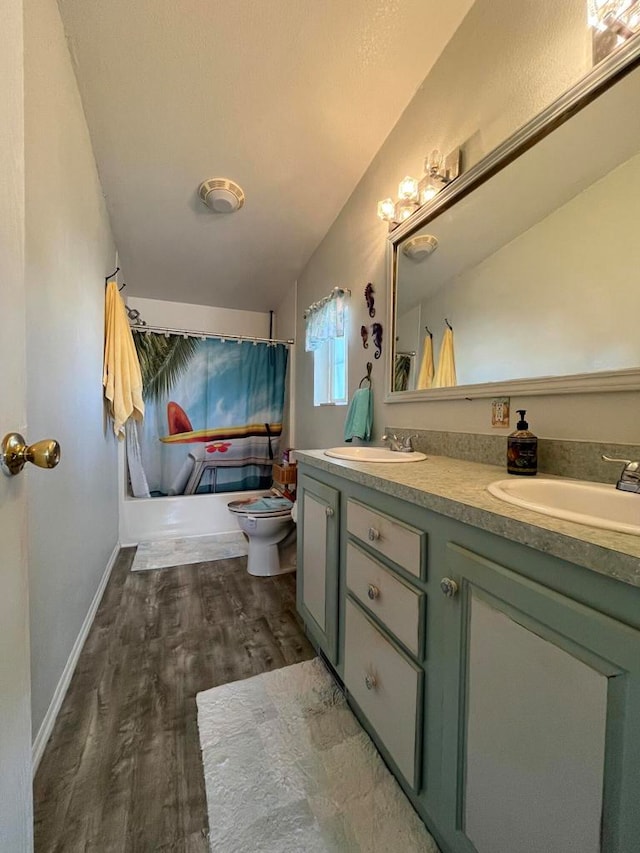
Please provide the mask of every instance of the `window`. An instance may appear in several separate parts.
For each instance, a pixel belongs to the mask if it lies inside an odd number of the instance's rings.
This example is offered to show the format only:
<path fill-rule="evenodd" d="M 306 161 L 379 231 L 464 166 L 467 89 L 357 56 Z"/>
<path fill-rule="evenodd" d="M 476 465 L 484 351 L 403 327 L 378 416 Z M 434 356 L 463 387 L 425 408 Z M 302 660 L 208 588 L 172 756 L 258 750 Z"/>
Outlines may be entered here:
<path fill-rule="evenodd" d="M 328 296 L 308 308 L 305 313 L 306 331 L 305 349 L 313 353 L 314 365 L 314 406 L 327 405 L 343 405 L 347 403 L 348 392 L 347 375 L 347 312 L 346 297 L 349 292 L 339 288 L 335 288 Z"/>
<path fill-rule="evenodd" d="M 313 352 L 314 364 L 314 406 L 327 405 L 343 405 L 347 403 L 347 337 L 343 336 L 329 339 Z"/>

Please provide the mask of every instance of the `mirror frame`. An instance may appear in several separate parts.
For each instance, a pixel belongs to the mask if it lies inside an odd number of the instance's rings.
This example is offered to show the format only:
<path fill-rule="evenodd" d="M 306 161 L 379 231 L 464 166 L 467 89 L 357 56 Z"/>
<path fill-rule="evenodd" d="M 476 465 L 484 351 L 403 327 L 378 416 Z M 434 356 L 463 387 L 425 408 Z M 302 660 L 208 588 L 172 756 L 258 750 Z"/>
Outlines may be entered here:
<path fill-rule="evenodd" d="M 621 370 L 511 380 L 420 390 L 393 391 L 395 328 L 397 293 L 397 255 L 400 242 L 410 236 L 485 182 L 611 87 L 623 77 L 640 66 L 640 33 L 596 66 L 576 84 L 472 167 L 446 186 L 429 202 L 389 233 L 387 247 L 387 275 L 388 289 L 387 326 L 392 345 L 387 348 L 384 401 L 388 403 L 485 398 L 494 396 L 535 395 L 629 391 L 640 390 L 640 366 Z"/>

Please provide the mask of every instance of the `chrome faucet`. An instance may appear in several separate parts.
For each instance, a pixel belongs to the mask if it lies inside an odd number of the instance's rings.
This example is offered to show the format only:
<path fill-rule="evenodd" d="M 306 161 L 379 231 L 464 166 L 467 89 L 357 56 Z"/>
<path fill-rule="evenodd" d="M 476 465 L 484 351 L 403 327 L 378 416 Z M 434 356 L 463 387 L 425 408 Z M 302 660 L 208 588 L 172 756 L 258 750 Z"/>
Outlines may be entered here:
<path fill-rule="evenodd" d="M 400 437 L 393 433 L 391 435 L 382 435 L 382 440 L 387 443 L 388 447 L 392 451 L 408 453 L 414 451 L 412 439 L 417 437 L 417 434 L 409 435 Z"/>
<path fill-rule="evenodd" d="M 622 472 L 616 486 L 617 490 L 640 494 L 640 462 L 613 458 L 602 454 L 602 459 L 609 462 L 619 463 L 624 465 Z"/>

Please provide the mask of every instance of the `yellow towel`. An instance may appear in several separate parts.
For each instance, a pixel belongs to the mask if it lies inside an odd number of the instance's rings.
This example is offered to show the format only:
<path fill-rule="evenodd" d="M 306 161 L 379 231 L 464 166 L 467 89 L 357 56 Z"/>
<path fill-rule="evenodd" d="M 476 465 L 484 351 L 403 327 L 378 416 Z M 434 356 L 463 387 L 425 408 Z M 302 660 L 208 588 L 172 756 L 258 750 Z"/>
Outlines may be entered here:
<path fill-rule="evenodd" d="M 125 437 L 124 423 L 131 417 L 138 421 L 142 420 L 144 413 L 144 405 L 142 397 L 142 380 L 140 366 L 128 320 L 124 303 L 118 291 L 116 281 L 107 284 L 105 300 L 105 341 L 103 383 L 108 404 L 109 414 L 113 421 L 114 432 L 120 441 Z"/>
<path fill-rule="evenodd" d="M 424 342 L 421 363 L 416 387 L 418 390 L 432 387 L 434 375 L 433 346 L 432 335 L 426 335 Z"/>
<path fill-rule="evenodd" d="M 453 331 L 447 327 L 444 332 L 440 350 L 437 369 L 433 380 L 432 387 L 449 387 L 457 385 L 455 362 Z"/>

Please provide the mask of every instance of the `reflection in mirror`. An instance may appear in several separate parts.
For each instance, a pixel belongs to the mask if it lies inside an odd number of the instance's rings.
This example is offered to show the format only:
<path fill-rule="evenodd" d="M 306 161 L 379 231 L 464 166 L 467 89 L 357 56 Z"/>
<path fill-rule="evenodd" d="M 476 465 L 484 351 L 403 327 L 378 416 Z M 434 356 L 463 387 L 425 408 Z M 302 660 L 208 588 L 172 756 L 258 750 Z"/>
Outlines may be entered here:
<path fill-rule="evenodd" d="M 454 356 L 458 386 L 640 368 L 640 288 L 637 281 L 640 274 L 640 115 L 640 69 L 635 69 L 465 197 L 403 238 L 395 238 L 394 252 L 395 286 L 395 349 L 390 373 L 394 392 L 433 388 L 437 378 L 446 317 L 455 330 Z M 432 247 L 430 251 L 415 251 L 415 246 Z M 428 366 L 435 354 L 435 367 Z"/>

